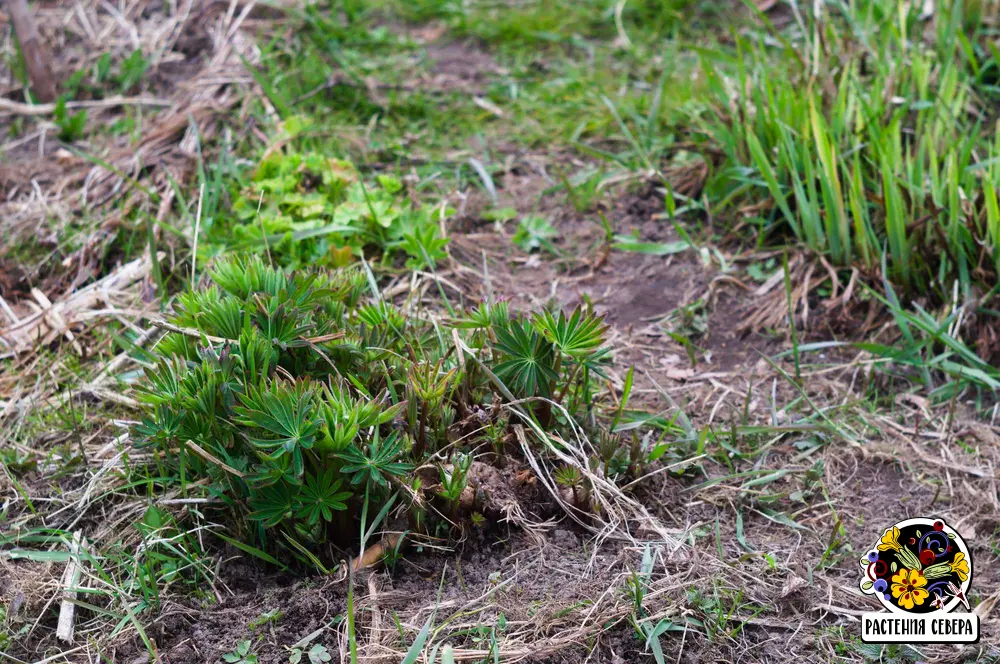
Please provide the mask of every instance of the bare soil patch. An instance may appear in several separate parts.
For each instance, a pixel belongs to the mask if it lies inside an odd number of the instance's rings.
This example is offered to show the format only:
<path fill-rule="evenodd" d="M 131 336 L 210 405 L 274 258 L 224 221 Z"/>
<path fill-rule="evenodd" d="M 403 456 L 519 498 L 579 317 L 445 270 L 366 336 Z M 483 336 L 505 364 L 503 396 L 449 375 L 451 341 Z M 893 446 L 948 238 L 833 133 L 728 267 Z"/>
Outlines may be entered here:
<path fill-rule="evenodd" d="M 481 94 L 487 84 L 502 72 L 494 57 L 473 40 L 451 41 L 445 38 L 436 38 L 425 46 L 425 57 L 429 65 L 426 84 L 435 89 L 460 93 Z M 426 37 L 435 37 L 432 33 Z"/>
<path fill-rule="evenodd" d="M 486 256 L 488 274 L 480 292 L 508 299 L 516 309 L 550 305 L 572 308 L 590 301 L 613 327 L 619 366 L 635 365 L 664 385 L 696 374 L 738 371 L 757 364 L 761 354 L 773 354 L 781 345 L 781 339 L 740 331 L 738 322 L 755 304 L 747 289 L 712 283 L 720 274 L 716 265 L 706 265 L 694 250 L 663 256 L 610 249 L 596 210 L 580 213 L 571 205 L 565 193 L 549 175 L 551 170 L 584 166 L 572 156 L 514 155 L 508 158 L 511 167 L 499 181 L 498 207 L 511 206 L 522 215 L 538 214 L 550 220 L 560 233 L 554 242 L 561 255 L 525 254 L 510 242 L 516 222 L 510 222 L 503 228 L 500 247 L 491 223 L 476 220 L 487 202 L 484 196 L 472 196 L 465 210 L 468 232 L 454 236 L 456 255 L 471 268 L 480 268 Z M 640 242 L 671 243 L 680 239 L 664 214 L 663 196 L 654 184 L 641 182 L 629 187 L 620 186 L 609 191 L 599 205 L 620 234 L 636 233 Z M 686 348 L 668 335 L 673 330 L 690 337 L 699 361 L 692 367 Z M 640 378 L 643 389 L 651 390 L 650 381 Z"/>
<path fill-rule="evenodd" d="M 395 620 L 400 619 L 409 632 L 417 630 L 436 610 L 436 625 L 473 620 L 484 627 L 452 641 L 457 650 L 472 653 L 488 649 L 491 627 L 508 646 L 503 656 L 523 661 L 571 663 L 591 655 L 610 662 L 615 656 L 630 662 L 641 656 L 641 644 L 629 637 L 623 624 L 589 644 L 573 642 L 563 634 L 577 624 L 595 621 L 589 609 L 602 601 L 618 604 L 620 590 L 614 586 L 637 564 L 637 552 L 606 547 L 600 551 L 588 550 L 585 539 L 571 527 L 552 525 L 541 542 L 513 529 L 498 539 L 497 534 L 475 533 L 454 552 L 409 552 L 394 570 L 362 570 L 356 580 L 359 652 L 365 661 L 400 661 L 410 644 L 402 642 Z M 166 606 L 151 630 L 164 661 L 173 664 L 216 661 L 237 642 L 251 638 L 262 663 L 287 662 L 289 647 L 320 628 L 327 627 L 313 642 L 322 643 L 332 652 L 346 657 L 346 584 L 342 578 L 314 577 L 298 580 L 279 578 L 236 560 L 222 568 L 221 585 L 233 593 L 206 608 L 190 602 Z M 135 638 L 129 643 L 122 643 L 118 656 L 128 662 L 144 649 Z"/>

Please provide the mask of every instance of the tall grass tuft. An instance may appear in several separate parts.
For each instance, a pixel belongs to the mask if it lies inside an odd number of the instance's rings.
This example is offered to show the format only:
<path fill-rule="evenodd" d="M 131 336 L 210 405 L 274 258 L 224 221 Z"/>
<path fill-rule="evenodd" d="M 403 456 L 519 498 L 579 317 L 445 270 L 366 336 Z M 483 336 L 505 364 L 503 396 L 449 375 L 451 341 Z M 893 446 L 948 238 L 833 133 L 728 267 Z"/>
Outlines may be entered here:
<path fill-rule="evenodd" d="M 879 272 L 884 252 L 887 275 L 905 294 L 930 294 L 938 302 L 948 301 L 955 279 L 966 297 L 996 278 L 1000 237 L 1000 147 L 985 99 L 993 89 L 983 83 L 982 69 L 997 67 L 994 51 L 977 47 L 978 33 L 964 25 L 961 3 L 943 7 L 929 20 L 921 20 L 919 5 L 886 0 L 824 3 L 821 13 L 797 17 L 795 27 L 780 34 L 771 28 L 736 36 L 736 60 L 720 52 L 702 51 L 702 69 L 712 94 L 710 112 L 700 114 L 701 131 L 724 152 L 725 162 L 707 185 L 717 198 L 734 207 L 770 199 L 757 223 L 764 238 L 787 236 L 841 265 L 858 265 L 872 274 Z"/>

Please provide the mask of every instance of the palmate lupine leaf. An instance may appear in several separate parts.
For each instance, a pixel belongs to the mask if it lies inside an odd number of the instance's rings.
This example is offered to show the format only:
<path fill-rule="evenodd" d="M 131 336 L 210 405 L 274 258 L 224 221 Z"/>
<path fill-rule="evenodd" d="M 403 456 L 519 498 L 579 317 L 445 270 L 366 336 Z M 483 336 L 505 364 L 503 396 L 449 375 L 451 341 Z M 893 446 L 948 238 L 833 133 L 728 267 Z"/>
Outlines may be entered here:
<path fill-rule="evenodd" d="M 406 324 L 406 317 L 397 306 L 384 300 L 379 300 L 378 302 L 362 306 L 358 308 L 357 313 L 358 319 L 371 328 L 385 327 L 395 330 L 400 330 L 404 328 Z"/>
<path fill-rule="evenodd" d="M 314 525 L 319 522 L 320 518 L 328 522 L 332 519 L 333 511 L 341 511 L 346 510 L 346 502 L 354 495 L 349 491 L 338 491 L 341 486 L 341 481 L 334 478 L 334 468 L 329 466 L 323 475 L 309 475 L 298 495 L 298 501 L 299 505 L 295 513 L 296 517 L 303 519 L 310 525 Z"/>
<path fill-rule="evenodd" d="M 202 424 L 205 430 L 210 426 L 210 421 L 216 417 L 222 402 L 221 387 L 226 381 L 225 377 L 220 374 L 210 360 L 203 360 L 200 364 L 192 368 L 185 376 L 181 383 L 181 395 L 176 403 L 182 411 L 205 420 Z"/>
<path fill-rule="evenodd" d="M 407 385 L 422 403 L 436 407 L 444 397 L 458 370 L 454 368 L 446 372 L 442 368 L 440 359 L 437 363 L 425 362 L 411 365 L 407 373 Z"/>
<path fill-rule="evenodd" d="M 144 417 L 139 424 L 134 425 L 135 431 L 139 434 L 138 445 L 143 446 L 162 444 L 167 444 L 174 440 L 179 435 L 185 416 L 181 413 L 176 412 L 166 405 L 160 404 L 151 417 Z"/>
<path fill-rule="evenodd" d="M 409 257 L 407 261 L 407 267 L 415 270 L 426 269 L 435 270 L 438 261 L 448 258 L 444 248 L 448 243 L 449 239 L 440 235 L 439 226 L 431 221 L 420 225 L 406 232 L 400 245 Z"/>
<path fill-rule="evenodd" d="M 489 329 L 493 327 L 506 325 L 510 318 L 506 300 L 493 303 L 481 302 L 476 309 L 467 312 L 465 317 L 452 321 L 450 326 L 460 329 Z"/>
<path fill-rule="evenodd" d="M 240 423 L 262 429 L 268 436 L 247 436 L 248 440 L 259 449 L 265 458 L 276 460 L 287 454 L 291 454 L 294 476 L 301 477 L 304 465 L 302 451 L 312 448 L 321 425 L 320 419 L 312 417 L 314 409 L 314 391 L 307 386 L 278 384 L 269 390 L 261 392 L 252 389 L 238 397 L 243 405 L 233 408 L 241 417 Z"/>
<path fill-rule="evenodd" d="M 255 293 L 264 293 L 274 296 L 287 288 L 288 278 L 283 271 L 265 264 L 259 256 L 249 256 L 245 258 L 236 257 L 221 261 L 211 271 L 210 276 L 215 283 L 226 292 L 246 301 Z"/>
<path fill-rule="evenodd" d="M 335 295 L 334 291 L 328 277 L 316 273 L 312 274 L 297 272 L 294 276 L 290 277 L 286 291 L 279 294 L 280 298 L 293 303 L 295 307 L 310 309 L 330 301 Z"/>
<path fill-rule="evenodd" d="M 182 395 L 181 382 L 188 370 L 185 364 L 177 358 L 162 358 L 157 358 L 155 366 L 144 368 L 146 381 L 138 387 L 138 392 L 142 401 L 155 405 L 162 404 L 176 404 Z"/>
<path fill-rule="evenodd" d="M 194 328 L 207 335 L 221 337 L 227 339 L 236 339 L 247 322 L 243 301 L 223 292 L 214 286 L 204 291 L 190 291 L 179 294 L 177 298 L 175 322 L 181 326 Z"/>
<path fill-rule="evenodd" d="M 286 516 L 291 515 L 295 506 L 296 492 L 284 483 L 278 483 L 255 492 L 251 500 L 251 505 L 254 511 L 248 515 L 250 519 L 263 522 L 264 527 L 272 527 L 280 523 Z"/>
<path fill-rule="evenodd" d="M 556 318 L 549 310 L 544 310 L 533 317 L 534 326 L 542 335 L 564 354 L 576 359 L 584 358 L 597 352 L 605 342 L 605 336 L 610 326 L 604 323 L 603 318 L 584 311 L 579 306 L 568 319 L 561 310 Z"/>
<path fill-rule="evenodd" d="M 240 334 L 244 328 L 244 322 L 248 325 L 249 321 L 246 317 L 244 305 L 234 297 L 227 297 L 213 304 L 202 313 L 203 320 L 199 327 L 201 331 L 230 340 L 238 339 Z"/>
<path fill-rule="evenodd" d="M 257 328 L 251 327 L 239 335 L 238 350 L 238 356 L 242 365 L 245 384 L 262 387 L 271 375 L 277 363 L 278 351 L 260 332 Z"/>
<path fill-rule="evenodd" d="M 202 321 L 204 312 L 219 303 L 225 295 L 216 287 L 210 287 L 204 290 L 180 292 L 177 296 L 174 307 L 174 322 L 181 326 L 198 327 Z"/>
<path fill-rule="evenodd" d="M 402 477 L 414 467 L 408 463 L 396 461 L 403 451 L 403 442 L 397 431 L 391 432 L 384 440 L 380 439 L 377 428 L 375 434 L 365 450 L 360 449 L 353 443 L 339 456 L 345 463 L 341 471 L 352 476 L 351 483 L 355 485 L 365 482 L 384 487 L 388 486 L 388 476 Z"/>
<path fill-rule="evenodd" d="M 522 396 L 548 395 L 548 385 L 558 377 L 554 367 L 554 353 L 552 344 L 547 341 L 525 321 L 511 321 L 509 325 L 496 328 L 496 340 L 494 348 L 504 360 L 494 367 L 494 373 L 514 392 Z"/>
<path fill-rule="evenodd" d="M 294 470 L 287 457 L 276 459 L 265 458 L 263 463 L 254 464 L 252 469 L 248 471 L 236 464 L 241 462 L 244 467 L 247 463 L 247 457 L 235 457 L 230 465 L 244 472 L 244 480 L 254 491 L 282 482 L 292 486 L 299 486 L 303 483 L 301 477 L 294 474 Z"/>
<path fill-rule="evenodd" d="M 274 344 L 282 348 L 300 344 L 300 338 L 311 334 L 315 327 L 310 315 L 302 311 L 276 299 L 270 299 L 264 304 L 263 309 L 259 318 L 262 334 Z"/>
<path fill-rule="evenodd" d="M 579 360 L 579 363 L 590 371 L 602 377 L 607 378 L 604 368 L 611 363 L 612 357 L 612 348 L 604 346 L 598 349 L 589 355 Z"/>

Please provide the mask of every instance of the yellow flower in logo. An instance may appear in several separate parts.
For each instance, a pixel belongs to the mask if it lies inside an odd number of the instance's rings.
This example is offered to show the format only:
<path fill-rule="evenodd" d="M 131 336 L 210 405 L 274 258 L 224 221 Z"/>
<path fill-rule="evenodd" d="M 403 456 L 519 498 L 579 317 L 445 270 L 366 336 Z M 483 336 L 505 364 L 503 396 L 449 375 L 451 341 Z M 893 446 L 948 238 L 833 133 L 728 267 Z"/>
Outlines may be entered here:
<path fill-rule="evenodd" d="M 957 573 L 957 574 L 962 582 L 967 580 L 969 573 L 969 567 L 968 562 L 965 558 L 965 554 L 961 552 L 957 552 L 954 558 L 950 563 L 950 567 L 951 571 Z"/>
<path fill-rule="evenodd" d="M 885 532 L 885 533 L 881 538 L 877 548 L 881 551 L 894 550 L 899 552 L 900 546 L 898 540 L 900 533 L 899 528 L 893 527 Z"/>
<path fill-rule="evenodd" d="M 915 605 L 921 605 L 928 598 L 929 594 L 925 588 L 927 581 L 923 574 L 918 570 L 903 568 L 892 577 L 892 594 L 897 600 L 898 605 L 907 610 L 912 610 Z"/>

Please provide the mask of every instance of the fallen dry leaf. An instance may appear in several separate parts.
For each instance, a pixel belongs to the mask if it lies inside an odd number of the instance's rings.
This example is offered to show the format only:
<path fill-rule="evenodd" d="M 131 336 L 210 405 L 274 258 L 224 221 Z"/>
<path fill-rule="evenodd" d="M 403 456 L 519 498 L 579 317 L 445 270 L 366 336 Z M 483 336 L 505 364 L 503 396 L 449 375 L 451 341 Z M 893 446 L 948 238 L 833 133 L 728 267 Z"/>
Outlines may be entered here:
<path fill-rule="evenodd" d="M 803 578 L 797 575 L 792 575 L 785 583 L 782 588 L 781 595 L 782 599 L 797 592 L 803 588 L 808 586 L 808 582 Z"/>
<path fill-rule="evenodd" d="M 670 379 L 678 381 L 684 381 L 694 376 L 695 372 L 693 369 L 687 368 L 671 368 L 666 371 L 666 376 Z"/>

